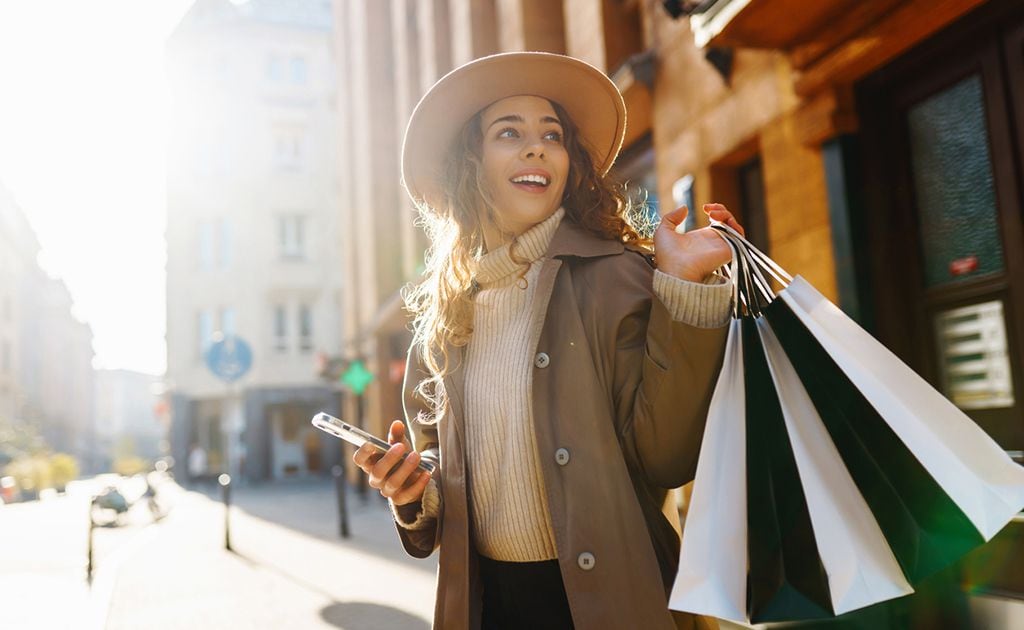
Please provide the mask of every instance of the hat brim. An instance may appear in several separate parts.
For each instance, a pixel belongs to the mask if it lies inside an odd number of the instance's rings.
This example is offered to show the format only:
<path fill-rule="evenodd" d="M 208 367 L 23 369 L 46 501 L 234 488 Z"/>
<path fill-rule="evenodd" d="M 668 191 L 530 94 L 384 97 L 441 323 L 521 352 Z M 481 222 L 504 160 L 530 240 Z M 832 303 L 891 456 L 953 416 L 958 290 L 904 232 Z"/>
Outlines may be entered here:
<path fill-rule="evenodd" d="M 468 120 L 478 112 L 502 98 L 520 95 L 536 95 L 557 103 L 566 110 L 592 153 L 595 168 L 603 175 L 610 169 L 621 147 L 625 133 L 626 111 L 622 96 L 612 81 L 599 70 L 580 60 L 559 54 L 536 52 L 514 52 L 483 57 L 457 68 L 439 80 L 423 97 L 414 110 L 407 127 L 402 150 L 402 172 L 404 185 L 414 201 L 433 202 L 440 199 L 440 179 L 445 155 Z"/>

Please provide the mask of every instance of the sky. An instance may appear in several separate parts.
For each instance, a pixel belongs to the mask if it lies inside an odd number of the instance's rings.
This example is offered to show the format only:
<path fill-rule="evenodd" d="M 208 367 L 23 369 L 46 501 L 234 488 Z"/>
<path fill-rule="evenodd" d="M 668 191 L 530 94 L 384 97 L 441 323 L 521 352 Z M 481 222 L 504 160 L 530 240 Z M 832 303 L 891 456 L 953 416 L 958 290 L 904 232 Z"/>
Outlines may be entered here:
<path fill-rule="evenodd" d="M 37 234 L 41 247 L 40 264 L 49 275 L 63 279 L 74 301 L 73 315 L 92 326 L 96 368 L 120 368 L 161 375 L 166 368 L 165 327 L 165 147 L 168 101 L 163 64 L 163 42 L 195 0 L 0 0 L 0 182 L 10 191 Z"/>

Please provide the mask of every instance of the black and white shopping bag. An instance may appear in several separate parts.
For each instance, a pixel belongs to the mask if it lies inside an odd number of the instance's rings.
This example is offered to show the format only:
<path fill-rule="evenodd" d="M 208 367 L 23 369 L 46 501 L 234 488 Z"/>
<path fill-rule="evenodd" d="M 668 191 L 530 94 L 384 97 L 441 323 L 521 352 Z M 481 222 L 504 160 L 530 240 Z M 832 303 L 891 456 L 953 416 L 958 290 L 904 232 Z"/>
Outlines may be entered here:
<path fill-rule="evenodd" d="M 793 278 L 729 227 L 715 224 L 735 253 L 728 275 L 734 291 L 734 309 L 722 370 L 712 398 L 680 552 L 680 564 L 668 605 L 673 609 L 740 621 L 764 622 L 809 619 L 841 614 L 913 592 L 912 584 L 952 563 L 994 536 L 1024 505 L 1024 471 L 968 417 L 800 277 Z M 770 277 L 786 287 L 775 294 Z"/>

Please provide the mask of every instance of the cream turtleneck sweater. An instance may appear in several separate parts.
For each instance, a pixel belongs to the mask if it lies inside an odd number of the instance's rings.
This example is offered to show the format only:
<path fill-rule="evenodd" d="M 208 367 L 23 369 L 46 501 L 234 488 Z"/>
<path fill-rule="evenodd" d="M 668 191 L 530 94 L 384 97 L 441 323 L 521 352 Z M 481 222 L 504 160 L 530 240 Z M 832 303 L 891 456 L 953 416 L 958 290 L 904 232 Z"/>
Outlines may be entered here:
<path fill-rule="evenodd" d="M 465 389 L 466 458 L 468 469 L 471 513 L 477 549 L 483 555 L 496 560 L 523 562 L 545 560 L 557 557 L 535 437 L 532 413 L 532 359 L 526 333 L 537 279 L 548 245 L 565 213 L 561 207 L 555 213 L 519 236 L 511 252 L 507 244 L 479 258 L 476 279 L 480 287 L 475 297 L 473 332 L 464 357 Z M 654 290 L 676 320 L 704 327 L 723 325 L 729 318 L 730 290 L 726 284 L 712 285 L 692 283 L 654 271 Z M 399 524 L 410 529 L 425 527 L 439 512 L 440 498 L 433 480 L 425 491 L 420 512 L 412 522 L 396 514 Z"/>

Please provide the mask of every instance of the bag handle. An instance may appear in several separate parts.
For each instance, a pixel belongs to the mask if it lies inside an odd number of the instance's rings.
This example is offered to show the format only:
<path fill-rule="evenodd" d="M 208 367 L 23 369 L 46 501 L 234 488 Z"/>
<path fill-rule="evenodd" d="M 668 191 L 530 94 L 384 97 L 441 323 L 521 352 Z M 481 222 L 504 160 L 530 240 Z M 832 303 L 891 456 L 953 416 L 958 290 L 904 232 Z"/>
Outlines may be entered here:
<path fill-rule="evenodd" d="M 733 287 L 733 318 L 740 318 L 740 304 L 744 306 L 747 312 L 756 317 L 761 315 L 761 309 L 776 299 L 776 295 L 765 273 L 786 287 L 793 278 L 776 263 L 728 225 L 713 220 L 710 225 L 732 250 L 733 259 L 727 269 L 723 266 Z"/>
<path fill-rule="evenodd" d="M 783 286 L 787 286 L 794 278 L 783 269 L 783 268 L 732 228 L 725 224 L 714 220 L 710 221 L 710 227 L 726 234 L 737 240 L 745 251 L 750 254 L 760 268 L 765 270 Z"/>

